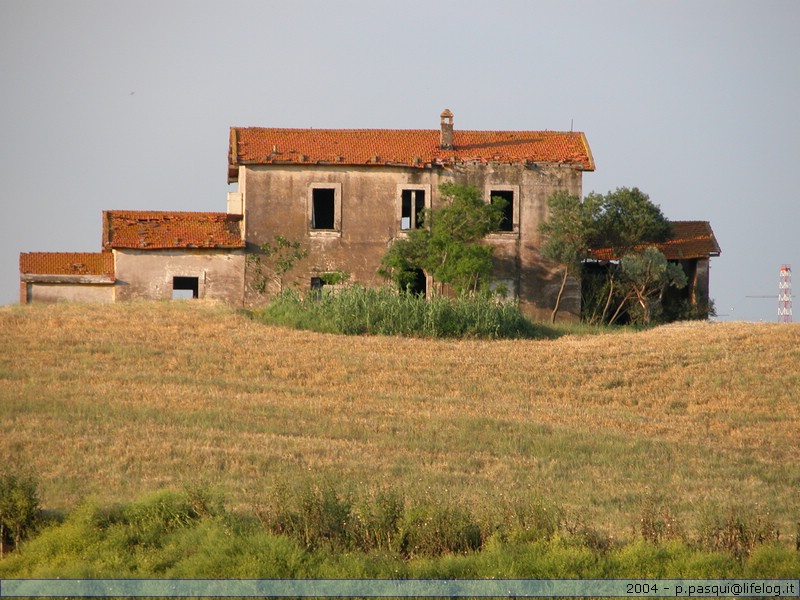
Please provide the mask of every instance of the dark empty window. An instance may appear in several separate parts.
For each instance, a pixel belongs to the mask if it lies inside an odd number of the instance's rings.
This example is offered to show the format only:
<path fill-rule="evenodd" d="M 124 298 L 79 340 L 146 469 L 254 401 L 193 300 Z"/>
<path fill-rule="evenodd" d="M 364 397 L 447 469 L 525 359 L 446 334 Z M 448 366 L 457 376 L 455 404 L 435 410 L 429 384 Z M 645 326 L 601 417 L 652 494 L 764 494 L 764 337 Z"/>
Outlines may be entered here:
<path fill-rule="evenodd" d="M 425 191 L 421 189 L 404 189 L 401 193 L 401 230 L 406 230 L 420 228 L 422 224 L 425 206 Z"/>
<path fill-rule="evenodd" d="M 503 216 L 498 228 L 498 231 L 503 231 L 510 232 L 514 230 L 514 192 L 510 190 L 493 190 L 490 192 L 491 202 L 494 204 L 497 198 L 504 200 L 505 204 L 503 210 Z"/>
<path fill-rule="evenodd" d="M 314 188 L 312 199 L 312 229 L 318 229 L 333 230 L 335 227 L 335 188 Z"/>
<path fill-rule="evenodd" d="M 173 290 L 172 299 L 178 299 L 199 298 L 199 277 L 191 277 L 177 276 L 173 278 Z"/>

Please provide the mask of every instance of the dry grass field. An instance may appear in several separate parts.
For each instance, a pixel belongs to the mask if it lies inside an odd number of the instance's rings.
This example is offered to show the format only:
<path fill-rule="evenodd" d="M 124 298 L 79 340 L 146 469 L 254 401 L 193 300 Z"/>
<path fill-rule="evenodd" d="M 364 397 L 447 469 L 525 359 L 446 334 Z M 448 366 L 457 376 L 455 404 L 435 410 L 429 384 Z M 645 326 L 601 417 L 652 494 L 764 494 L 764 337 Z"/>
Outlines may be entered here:
<path fill-rule="evenodd" d="M 569 335 L 554 340 L 452 341 L 326 335 L 264 326 L 224 306 L 197 302 L 0 307 L 0 461 L 3 469 L 21 469 L 37 475 L 43 507 L 66 511 L 86 497 L 105 502 L 123 501 L 155 489 L 204 484 L 222 492 L 229 507 L 247 510 L 258 504 L 277 482 L 324 480 L 343 490 L 395 489 L 407 497 L 426 497 L 467 505 L 478 515 L 501 511 L 521 500 L 540 497 L 601 530 L 624 538 L 636 530 L 643 506 L 650 502 L 667 507 L 680 523 L 691 526 L 707 511 L 739 507 L 769 512 L 787 538 L 795 539 L 800 506 L 800 327 L 773 324 L 691 323 L 612 335 Z"/>

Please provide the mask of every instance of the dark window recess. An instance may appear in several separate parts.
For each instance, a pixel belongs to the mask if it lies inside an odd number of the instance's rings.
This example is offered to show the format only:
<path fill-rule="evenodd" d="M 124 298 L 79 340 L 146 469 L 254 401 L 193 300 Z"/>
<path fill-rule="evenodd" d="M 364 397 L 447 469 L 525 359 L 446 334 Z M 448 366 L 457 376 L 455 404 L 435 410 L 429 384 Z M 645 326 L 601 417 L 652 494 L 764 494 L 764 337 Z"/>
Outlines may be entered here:
<path fill-rule="evenodd" d="M 173 278 L 173 290 L 172 299 L 186 299 L 191 298 L 195 299 L 199 297 L 199 277 L 187 277 L 177 276 Z"/>
<path fill-rule="evenodd" d="M 503 217 L 498 228 L 498 231 L 513 231 L 514 225 L 513 221 L 514 207 L 514 192 L 510 190 L 492 190 L 490 195 L 492 203 L 494 203 L 496 198 L 501 198 L 506 201 L 503 211 Z"/>
<path fill-rule="evenodd" d="M 314 188 L 312 200 L 313 204 L 312 209 L 312 229 L 324 229 L 331 230 L 335 228 L 335 188 Z"/>
<path fill-rule="evenodd" d="M 422 226 L 425 206 L 425 191 L 416 189 L 414 190 L 402 190 L 401 197 L 402 208 L 401 209 L 401 230 L 415 229 Z"/>

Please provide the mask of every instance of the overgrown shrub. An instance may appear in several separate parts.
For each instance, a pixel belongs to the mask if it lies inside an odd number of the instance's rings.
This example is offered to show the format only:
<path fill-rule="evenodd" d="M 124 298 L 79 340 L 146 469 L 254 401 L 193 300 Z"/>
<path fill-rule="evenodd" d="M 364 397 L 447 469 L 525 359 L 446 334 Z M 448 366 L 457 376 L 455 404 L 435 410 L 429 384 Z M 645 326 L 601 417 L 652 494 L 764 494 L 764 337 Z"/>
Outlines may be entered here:
<path fill-rule="evenodd" d="M 427 504 L 422 504 L 410 508 L 404 515 L 400 533 L 398 550 L 406 557 L 425 556 L 436 556 L 444 554 L 462 554 L 477 550 L 481 547 L 482 541 L 481 530 L 468 510 L 457 507 Z"/>
<path fill-rule="evenodd" d="M 640 513 L 639 532 L 644 540 L 653 544 L 658 544 L 665 541 L 675 539 L 682 539 L 684 534 L 681 524 L 670 508 L 650 493 L 643 501 Z"/>
<path fill-rule="evenodd" d="M 322 548 L 348 549 L 352 536 L 352 520 L 351 513 L 352 505 L 349 499 L 342 496 L 331 486 L 327 484 L 310 483 L 298 489 L 290 491 L 287 485 L 278 485 L 265 505 L 258 506 L 256 510 L 260 523 L 274 533 L 288 536 L 310 550 Z"/>
<path fill-rule="evenodd" d="M 738 561 L 749 557 L 757 546 L 778 542 L 778 532 L 774 521 L 768 510 L 756 508 L 753 509 L 733 506 L 725 510 L 713 507 L 704 514 L 699 530 L 699 544 L 705 550 L 730 552 Z"/>
<path fill-rule="evenodd" d="M 22 540 L 33 530 L 40 515 L 39 503 L 36 482 L 31 478 L 19 476 L 15 474 L 0 475 L 0 559 L 4 556 L 5 548 L 17 548 Z"/>
<path fill-rule="evenodd" d="M 384 490 L 369 495 L 353 507 L 353 538 L 358 548 L 364 551 L 391 551 L 398 547 L 398 540 L 400 528 L 404 512 L 404 501 L 400 494 L 392 490 Z"/>

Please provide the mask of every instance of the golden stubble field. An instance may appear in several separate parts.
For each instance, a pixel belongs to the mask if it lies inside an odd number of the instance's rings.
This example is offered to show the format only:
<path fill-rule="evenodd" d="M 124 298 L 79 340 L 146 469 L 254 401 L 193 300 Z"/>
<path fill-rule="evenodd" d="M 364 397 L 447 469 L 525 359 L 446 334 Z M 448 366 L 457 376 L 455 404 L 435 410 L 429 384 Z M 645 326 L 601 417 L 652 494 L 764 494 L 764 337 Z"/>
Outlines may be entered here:
<path fill-rule="evenodd" d="M 38 476 L 43 507 L 66 511 L 89 497 L 102 502 L 124 501 L 155 489 L 202 485 L 223 493 L 229 507 L 244 510 L 257 506 L 275 485 L 301 481 L 323 481 L 346 493 L 393 488 L 407 497 L 462 504 L 480 515 L 504 510 L 514 503 L 539 497 L 595 527 L 623 537 L 635 530 L 645 502 L 663 505 L 689 526 L 708 510 L 738 507 L 770 512 L 782 532 L 794 535 L 800 513 L 800 327 L 774 324 L 730 323 L 677 324 L 646 331 L 599 335 L 575 335 L 540 341 L 452 341 L 326 335 L 264 326 L 224 306 L 199 302 L 121 304 L 108 306 L 66 305 L 0 308 L 0 463 L 3 469 L 23 470 Z"/>

